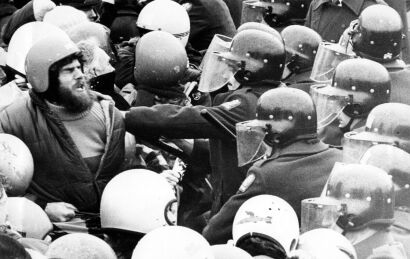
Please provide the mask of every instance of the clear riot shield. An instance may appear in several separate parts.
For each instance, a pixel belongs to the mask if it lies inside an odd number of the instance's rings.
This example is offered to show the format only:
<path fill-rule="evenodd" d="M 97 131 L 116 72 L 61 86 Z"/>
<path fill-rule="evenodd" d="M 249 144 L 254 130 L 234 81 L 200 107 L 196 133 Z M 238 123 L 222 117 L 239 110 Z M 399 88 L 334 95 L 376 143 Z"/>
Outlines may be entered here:
<path fill-rule="evenodd" d="M 336 222 L 339 216 L 340 216 L 341 208 L 340 202 L 334 200 L 326 197 L 318 197 L 316 198 L 311 198 L 305 199 L 301 201 L 301 234 L 310 230 L 320 228 L 331 228 Z"/>
<path fill-rule="evenodd" d="M 214 52 L 210 54 L 210 55 L 206 63 L 203 68 L 200 80 L 198 87 L 198 90 L 202 92 L 211 92 L 215 91 L 219 89 L 229 82 L 230 80 L 239 69 L 240 68 L 240 64 L 234 60 L 230 60 L 222 55 L 223 53 Z"/>
<path fill-rule="evenodd" d="M 312 72 L 310 78 L 314 81 L 320 83 L 330 83 L 332 79 L 336 66 L 342 61 L 348 59 L 355 58 L 355 55 L 351 53 L 346 53 L 346 51 L 343 47 L 338 44 L 331 43 L 327 42 L 322 42 L 319 46 L 312 69 Z"/>
<path fill-rule="evenodd" d="M 232 38 L 219 34 L 215 34 L 205 54 L 199 67 L 200 70 L 204 70 L 204 68 L 209 61 L 208 61 L 212 55 L 213 53 L 217 52 L 222 53 L 220 52 L 225 52 L 229 50 L 231 44 Z"/>
<path fill-rule="evenodd" d="M 243 166 L 255 161 L 264 156 L 267 152 L 268 148 L 264 141 L 266 133 L 266 122 L 259 120 L 250 120 L 252 121 L 247 121 L 236 124 L 237 144 L 238 162 L 238 166 Z"/>
<path fill-rule="evenodd" d="M 330 124 L 339 117 L 343 110 L 350 101 L 350 97 L 343 92 L 336 88 L 329 85 L 323 84 L 319 84 L 315 85 L 311 85 L 310 94 L 315 104 L 317 113 L 317 126 L 318 130 L 322 129 Z"/>

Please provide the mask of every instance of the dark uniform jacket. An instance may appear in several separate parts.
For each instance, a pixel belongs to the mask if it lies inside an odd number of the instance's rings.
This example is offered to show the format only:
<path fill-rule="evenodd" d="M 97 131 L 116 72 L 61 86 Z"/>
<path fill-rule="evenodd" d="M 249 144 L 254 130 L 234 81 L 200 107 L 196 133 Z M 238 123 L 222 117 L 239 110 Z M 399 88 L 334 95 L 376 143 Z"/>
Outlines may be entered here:
<path fill-rule="evenodd" d="M 390 228 L 386 228 L 378 231 L 376 233 L 362 241 L 361 241 L 354 245 L 357 255 L 357 259 L 371 259 L 375 258 L 392 259 L 406 259 L 406 257 L 402 243 L 398 242 L 394 239 L 392 234 Z"/>
<path fill-rule="evenodd" d="M 199 50 L 207 49 L 212 40 L 213 36 L 216 34 L 221 34 L 232 38 L 236 32 L 236 28 L 232 19 L 231 15 L 227 6 L 223 0 L 184 0 L 180 3 L 192 3 L 192 8 L 188 12 L 190 20 L 190 30 L 189 41 L 194 49 Z"/>
<path fill-rule="evenodd" d="M 392 67 L 388 65 L 384 65 L 389 72 L 391 79 L 391 92 L 390 101 L 393 102 L 397 102 L 406 104 L 410 105 L 410 68 L 407 66 L 402 66 Z"/>
<path fill-rule="evenodd" d="M 301 205 L 301 201 L 307 198 L 318 197 L 321 193 L 335 162 L 342 161 L 341 151 L 336 149 L 332 148 L 316 139 L 311 140 L 298 141 L 285 147 L 272 157 L 257 162 L 249 169 L 247 178 L 243 183 L 247 182 L 247 186 L 242 185 L 237 194 L 230 198 L 218 213 L 210 219 L 208 226 L 204 229 L 203 234 L 206 239 L 212 244 L 223 244 L 232 238 L 232 226 L 235 215 L 240 206 L 247 200 L 252 197 L 263 194 L 269 194 L 277 196 L 287 201 L 294 209 L 300 220 Z"/>
<path fill-rule="evenodd" d="M 205 108 L 227 127 L 230 131 L 235 132 L 235 124 L 237 123 L 255 118 L 257 100 L 262 93 L 272 88 L 277 87 L 277 83 L 260 82 L 258 87 L 244 87 L 238 90 L 225 93 L 221 93 L 215 96 L 211 107 L 197 106 L 185 107 L 167 104 L 150 107 L 143 107 L 133 108 L 126 114 L 125 121 L 127 131 L 131 132 L 138 138 L 155 138 L 162 135 L 168 138 L 209 138 L 210 148 L 210 157 L 212 169 L 212 182 L 214 189 L 214 197 L 212 213 L 217 212 L 222 205 L 235 193 L 246 175 L 246 169 L 242 169 L 238 168 L 236 144 L 236 140 L 206 120 L 199 112 Z"/>
<path fill-rule="evenodd" d="M 395 220 L 391 229 L 392 234 L 395 240 L 401 243 L 404 247 L 406 252 L 407 258 L 410 258 L 410 208 L 402 207 L 397 207 L 394 214 Z"/>
<path fill-rule="evenodd" d="M 296 73 L 291 76 L 282 82 L 286 83 L 289 87 L 293 88 L 296 88 L 304 91 L 309 94 L 310 94 L 310 86 L 318 83 L 310 79 L 311 72 L 311 68 L 309 69 L 304 71 L 296 74 Z"/>
<path fill-rule="evenodd" d="M 11 134 L 21 139 L 28 147 L 33 157 L 34 163 L 34 176 L 27 192 L 36 198 L 35 202 L 43 206 L 47 203 L 64 201 L 72 204 L 81 211 L 87 211 L 98 212 L 99 208 L 101 195 L 106 184 L 121 170 L 121 166 L 124 159 L 124 124 L 121 114 L 112 104 L 105 101 L 100 102 L 102 106 L 106 120 L 106 147 L 97 171 L 94 175 L 88 167 L 70 135 L 58 116 L 49 109 L 47 104 L 31 91 L 30 97 L 19 99 L 0 113 L 0 132 Z"/>
<path fill-rule="evenodd" d="M 336 43 L 338 42 L 345 29 L 349 26 L 352 21 L 358 18 L 363 9 L 371 5 L 376 4 L 376 0 L 340 0 L 343 3 L 341 7 L 336 4 L 332 4 L 332 0 L 313 0 L 309 8 L 306 18 L 305 26 L 309 27 L 318 32 L 325 41 Z"/>

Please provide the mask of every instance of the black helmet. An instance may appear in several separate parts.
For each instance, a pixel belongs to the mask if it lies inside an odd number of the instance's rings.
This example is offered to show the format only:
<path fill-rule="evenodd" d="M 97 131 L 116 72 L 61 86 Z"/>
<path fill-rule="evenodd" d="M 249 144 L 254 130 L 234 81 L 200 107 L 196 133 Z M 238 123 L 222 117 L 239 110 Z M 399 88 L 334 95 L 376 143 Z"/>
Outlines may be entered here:
<path fill-rule="evenodd" d="M 322 40 L 321 36 L 313 30 L 307 27 L 299 25 L 290 25 L 281 32 L 285 45 L 287 56 L 287 66 L 291 71 L 296 73 L 301 70 L 312 67 L 315 59 L 318 48 Z"/>
<path fill-rule="evenodd" d="M 263 142 L 270 146 L 276 145 L 283 146 L 291 141 L 304 138 L 304 139 L 315 138 L 317 130 L 315 107 L 311 98 L 307 93 L 299 89 L 284 87 L 280 87 L 269 90 L 261 95 L 257 103 L 256 116 L 256 120 L 247 121 L 236 124 L 238 156 L 238 161 L 240 166 L 244 165 L 257 159 L 265 153 Z"/>
<path fill-rule="evenodd" d="M 386 5 L 381 5 L 379 4 L 370 6 L 363 10 L 359 17 L 357 26 L 351 31 L 353 50 L 358 55 L 379 62 L 386 63 L 399 58 L 401 48 L 403 24 L 400 15 L 392 8 Z"/>
<path fill-rule="evenodd" d="M 222 53 L 218 54 L 228 63 L 234 63 L 238 68 L 235 78 L 239 81 L 258 81 L 268 79 L 279 81 L 281 78 L 283 72 L 286 56 L 284 44 L 276 37 L 269 33 L 263 31 L 252 29 L 244 30 L 236 34 L 233 38 L 229 52 Z"/>

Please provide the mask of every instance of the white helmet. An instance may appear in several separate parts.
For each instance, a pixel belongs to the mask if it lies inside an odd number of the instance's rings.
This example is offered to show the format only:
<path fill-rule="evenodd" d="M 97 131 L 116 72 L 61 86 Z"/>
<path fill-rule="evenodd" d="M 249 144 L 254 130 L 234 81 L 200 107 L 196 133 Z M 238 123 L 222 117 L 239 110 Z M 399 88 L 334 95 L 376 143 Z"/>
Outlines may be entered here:
<path fill-rule="evenodd" d="M 229 244 L 221 244 L 219 245 L 214 245 L 210 247 L 215 258 L 216 259 L 251 259 L 253 258 L 250 254 L 243 250 L 239 248 Z"/>
<path fill-rule="evenodd" d="M 25 68 L 25 63 L 27 54 L 30 48 L 39 40 L 51 35 L 67 35 L 61 29 L 51 24 L 42 22 L 30 22 L 18 28 L 13 35 L 8 46 L 6 65 L 23 75 L 26 75 Z"/>
<path fill-rule="evenodd" d="M 0 175 L 5 181 L 5 186 L 6 191 L 9 195 L 14 196 L 24 195 L 31 181 L 33 175 L 34 169 L 34 165 L 33 158 L 30 151 L 24 142 L 18 138 L 12 135 L 4 133 L 0 133 Z"/>
<path fill-rule="evenodd" d="M 172 34 L 176 37 L 181 40 L 184 47 L 187 44 L 189 36 L 190 30 L 190 20 L 187 12 L 185 8 L 181 5 L 171 0 L 154 0 L 145 6 L 141 11 L 139 15 L 136 23 L 138 27 L 146 30 L 153 31 L 159 30 L 168 32 Z"/>
<path fill-rule="evenodd" d="M 321 228 L 317 228 L 304 233 L 300 236 L 298 244 L 297 249 L 306 252 L 312 256 L 318 259 L 325 259 L 331 257 L 326 257 L 323 249 L 324 247 L 329 248 L 329 252 L 335 253 L 332 251 L 336 249 L 339 251 L 335 254 L 339 254 L 342 255 L 338 258 L 357 259 L 357 255 L 355 249 L 349 240 L 341 234 L 331 229 Z"/>
<path fill-rule="evenodd" d="M 103 229 L 108 229 L 131 231 L 141 233 L 147 233 L 161 226 L 176 225 L 177 209 L 177 202 L 175 193 L 172 187 L 165 178 L 154 172 L 143 169 L 132 169 L 121 173 L 113 178 L 107 185 L 104 190 L 102 196 L 100 209 L 101 225 Z"/>
<path fill-rule="evenodd" d="M 270 195 L 259 195 L 249 199 L 241 205 L 235 216 L 232 229 L 232 234 L 235 245 L 241 247 L 242 243 L 251 237 L 259 237 L 274 242 L 285 256 L 296 247 L 299 234 L 299 225 L 297 216 L 293 208 L 284 200 L 276 196 Z"/>
<path fill-rule="evenodd" d="M 53 229 L 53 226 L 49 219 L 47 215 L 38 205 L 31 201 L 23 197 L 9 197 L 7 201 L 7 221 L 9 222 L 13 229 L 20 233 L 23 237 L 39 239 L 44 239 L 49 232 Z"/>
<path fill-rule="evenodd" d="M 132 255 L 132 259 L 214 259 L 209 243 L 207 242 L 205 238 L 195 231 L 185 227 L 179 226 L 168 226 L 155 229 L 144 236 L 139 242 L 135 248 Z"/>
<path fill-rule="evenodd" d="M 79 259 L 98 259 L 102 258 L 107 259 L 115 259 L 117 258 L 112 248 L 105 242 L 101 239 L 95 236 L 89 234 L 79 233 L 65 235 L 57 239 L 51 243 L 46 253 L 47 258 L 51 258 L 70 259 L 74 258 Z"/>
<path fill-rule="evenodd" d="M 84 12 L 71 6 L 65 5 L 60 5 L 62 6 L 57 6 L 53 9 L 45 14 L 43 21 L 58 27 L 67 33 L 74 27 L 80 24 L 89 22 L 89 20 Z"/>

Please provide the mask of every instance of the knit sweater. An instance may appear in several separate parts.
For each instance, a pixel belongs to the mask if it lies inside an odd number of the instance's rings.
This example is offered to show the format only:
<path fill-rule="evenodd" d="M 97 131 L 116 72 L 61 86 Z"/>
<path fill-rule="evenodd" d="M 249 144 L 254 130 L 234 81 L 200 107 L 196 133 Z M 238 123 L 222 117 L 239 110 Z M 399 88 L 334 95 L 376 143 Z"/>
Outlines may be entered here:
<path fill-rule="evenodd" d="M 87 165 L 92 173 L 95 173 L 98 168 L 102 155 L 104 152 L 106 136 L 105 120 L 103 111 L 101 106 L 98 102 L 94 102 L 91 108 L 81 113 L 74 114 L 66 110 L 64 107 L 55 105 L 47 102 L 51 110 L 57 114 L 63 123 L 78 149 L 85 160 Z"/>

